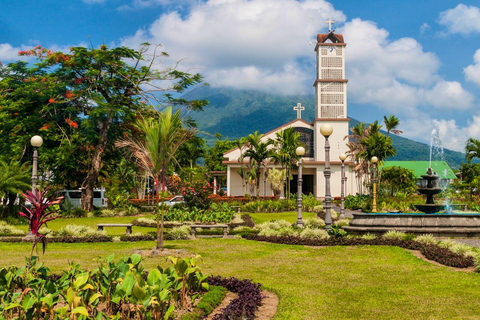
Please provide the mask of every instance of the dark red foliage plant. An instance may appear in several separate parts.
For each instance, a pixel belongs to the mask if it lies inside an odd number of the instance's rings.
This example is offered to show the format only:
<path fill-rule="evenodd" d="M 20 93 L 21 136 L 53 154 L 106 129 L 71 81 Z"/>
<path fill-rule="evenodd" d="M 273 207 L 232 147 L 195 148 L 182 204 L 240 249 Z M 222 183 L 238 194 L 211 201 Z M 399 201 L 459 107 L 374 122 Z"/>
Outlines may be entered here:
<path fill-rule="evenodd" d="M 41 191 L 36 190 L 33 193 L 29 191 L 22 196 L 31 204 L 30 208 L 25 206 L 25 212 L 19 212 L 20 215 L 27 218 L 33 237 L 33 241 L 29 264 L 29 268 L 32 260 L 33 252 L 37 244 L 41 241 L 42 245 L 43 253 L 45 253 L 47 242 L 46 235 L 39 233 L 40 228 L 48 222 L 56 218 L 55 216 L 52 216 L 57 210 L 51 208 L 51 206 L 60 204 L 63 197 L 57 197 L 54 195 L 48 196 L 49 192 L 49 188 L 48 187 Z"/>

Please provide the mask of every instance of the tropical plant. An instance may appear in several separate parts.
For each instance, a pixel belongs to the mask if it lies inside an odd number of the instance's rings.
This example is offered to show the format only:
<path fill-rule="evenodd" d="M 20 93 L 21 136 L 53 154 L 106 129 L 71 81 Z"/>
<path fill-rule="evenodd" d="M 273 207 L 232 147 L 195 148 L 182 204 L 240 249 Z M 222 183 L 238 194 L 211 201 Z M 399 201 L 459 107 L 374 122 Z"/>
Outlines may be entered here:
<path fill-rule="evenodd" d="M 275 168 L 271 168 L 268 172 L 267 180 L 269 181 L 271 185 L 271 189 L 273 190 L 274 196 L 277 200 L 279 198 L 281 193 L 284 188 L 285 184 L 286 172 L 285 170 L 279 170 Z"/>
<path fill-rule="evenodd" d="M 10 214 L 13 212 L 14 203 L 17 195 L 26 191 L 31 187 L 30 182 L 30 172 L 28 164 L 23 164 L 19 161 L 13 160 L 8 163 L 0 159 L 0 199 L 3 198 L 3 205 L 0 217 L 4 217 L 6 212 Z M 8 209 L 6 208 L 8 203 Z"/>
<path fill-rule="evenodd" d="M 157 188 L 156 201 L 159 203 L 160 188 L 158 183 L 161 183 L 162 204 L 164 201 L 166 174 L 168 168 L 176 159 L 176 153 L 179 147 L 186 141 L 194 135 L 194 128 L 183 128 L 182 121 L 179 109 L 173 113 L 171 107 L 167 107 L 164 112 L 158 112 L 155 117 L 145 118 L 139 119 L 135 125 L 140 134 L 135 137 L 128 137 L 119 140 L 114 144 L 120 148 L 126 148 L 130 154 L 141 168 L 150 174 L 155 180 Z M 163 249 L 163 234 L 164 212 L 164 206 L 161 206 L 160 214 L 157 214 L 157 249 Z"/>
<path fill-rule="evenodd" d="M 290 196 L 290 190 L 291 170 L 296 167 L 296 161 L 298 160 L 298 156 L 296 154 L 296 148 L 301 145 L 299 140 L 300 136 L 300 132 L 295 132 L 293 127 L 291 127 L 276 133 L 275 139 L 269 139 L 268 142 L 273 145 L 275 151 L 271 153 L 272 158 L 276 163 L 280 163 L 282 167 L 286 172 L 286 179 L 287 183 L 286 190 L 287 200 Z"/>
<path fill-rule="evenodd" d="M 480 140 L 473 138 L 469 138 L 466 143 L 465 149 L 466 157 L 467 162 L 470 163 L 473 158 L 480 158 Z"/>
<path fill-rule="evenodd" d="M 245 140 L 247 149 L 244 153 L 244 157 L 248 157 L 251 165 L 255 174 L 256 188 L 256 197 L 259 198 L 260 194 L 259 185 L 260 187 L 261 169 L 263 166 L 264 170 L 264 175 L 266 168 L 266 161 L 271 157 L 272 153 L 269 149 L 270 142 L 262 142 L 263 134 L 259 134 L 259 132 L 255 130 L 254 134 L 249 134 Z"/>
<path fill-rule="evenodd" d="M 403 133 L 403 132 L 397 129 L 400 123 L 399 119 L 393 115 L 390 115 L 387 119 L 387 116 L 384 116 L 384 121 L 385 127 L 387 130 L 387 137 L 388 137 L 390 132 L 391 132 L 397 135 Z"/>
<path fill-rule="evenodd" d="M 64 197 L 48 196 L 49 188 L 45 188 L 43 191 L 35 190 L 33 193 L 29 191 L 25 194 L 23 194 L 26 200 L 30 202 L 31 206 L 30 208 L 25 207 L 25 212 L 19 212 L 20 215 L 28 219 L 33 238 L 33 242 L 29 262 L 29 268 L 32 261 L 33 252 L 37 244 L 41 241 L 43 249 L 43 253 L 45 252 L 47 241 L 45 235 L 39 232 L 40 228 L 49 221 L 56 219 L 53 215 L 56 211 L 50 208 L 60 203 L 63 198 Z"/>

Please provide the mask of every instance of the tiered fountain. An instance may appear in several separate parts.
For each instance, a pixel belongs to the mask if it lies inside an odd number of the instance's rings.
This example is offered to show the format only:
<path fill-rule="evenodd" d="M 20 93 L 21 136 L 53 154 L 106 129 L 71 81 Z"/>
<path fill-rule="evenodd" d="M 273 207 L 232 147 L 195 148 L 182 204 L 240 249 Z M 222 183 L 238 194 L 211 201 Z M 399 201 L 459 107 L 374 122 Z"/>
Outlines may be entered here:
<path fill-rule="evenodd" d="M 429 167 L 426 174 L 421 177 L 427 181 L 426 187 L 418 189 L 419 193 L 426 195 L 426 204 L 415 205 L 416 208 L 424 213 L 354 213 L 350 225 L 344 229 L 353 234 L 382 234 L 390 230 L 395 230 L 408 233 L 421 234 L 432 234 L 438 237 L 476 237 L 480 236 L 480 214 L 461 214 L 448 212 L 444 213 L 437 213 L 444 210 L 448 207 L 446 204 L 435 204 L 433 196 L 440 193 L 442 189 L 437 187 L 436 182 L 440 177 Z"/>
<path fill-rule="evenodd" d="M 418 192 L 421 194 L 426 195 L 426 204 L 420 205 L 422 204 L 414 205 L 416 209 L 427 214 L 436 213 L 443 210 L 447 207 L 445 204 L 435 204 L 433 196 L 442 192 L 442 189 L 437 187 L 436 182 L 439 178 L 439 177 L 431 168 L 427 168 L 427 174 L 420 176 L 428 182 L 426 188 L 418 188 Z"/>

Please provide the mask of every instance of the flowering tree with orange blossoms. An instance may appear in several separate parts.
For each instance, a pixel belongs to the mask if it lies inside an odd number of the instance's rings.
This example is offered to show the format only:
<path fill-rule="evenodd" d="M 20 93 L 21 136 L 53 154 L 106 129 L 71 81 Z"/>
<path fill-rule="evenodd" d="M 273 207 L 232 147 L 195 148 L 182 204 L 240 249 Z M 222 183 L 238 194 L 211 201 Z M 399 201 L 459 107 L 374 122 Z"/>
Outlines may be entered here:
<path fill-rule="evenodd" d="M 138 51 L 124 47 L 109 49 L 104 45 L 97 49 L 80 47 L 72 47 L 69 53 L 53 52 L 38 46 L 31 50 L 20 52 L 21 55 L 36 56 L 39 60 L 34 68 L 33 77 L 26 78 L 27 82 L 34 81 L 38 87 L 51 87 L 49 91 L 37 91 L 43 94 L 45 101 L 41 109 L 49 120 L 55 119 L 51 122 L 44 121 L 37 127 L 47 130 L 54 126 L 61 141 L 60 145 L 65 148 L 70 147 L 69 154 L 74 154 L 79 160 L 78 167 L 82 168 L 80 187 L 82 192 L 82 208 L 89 211 L 93 210 L 93 190 L 98 184 L 99 173 L 105 157 L 114 152 L 113 141 L 124 132 L 130 132 L 135 129 L 130 125 L 140 114 L 148 115 L 156 108 L 168 105 L 182 105 L 194 110 L 201 110 L 208 102 L 201 100 L 188 101 L 172 97 L 172 92 L 180 92 L 203 81 L 201 75 L 187 73 L 177 70 L 177 66 L 158 70 L 158 58 L 168 55 L 146 44 Z M 56 157 L 56 167 L 63 165 L 63 157 Z M 72 141 L 71 136 L 76 142 L 74 146 L 68 143 Z M 163 80 L 166 86 L 158 85 Z M 151 58 L 146 60 L 147 53 Z M 58 118 L 59 113 L 63 118 Z"/>

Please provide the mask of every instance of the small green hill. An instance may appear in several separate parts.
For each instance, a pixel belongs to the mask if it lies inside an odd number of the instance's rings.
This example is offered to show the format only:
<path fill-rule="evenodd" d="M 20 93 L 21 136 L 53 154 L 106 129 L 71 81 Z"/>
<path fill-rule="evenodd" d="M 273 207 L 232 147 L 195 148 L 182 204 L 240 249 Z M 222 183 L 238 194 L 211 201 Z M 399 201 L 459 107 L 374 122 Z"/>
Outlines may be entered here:
<path fill-rule="evenodd" d="M 257 130 L 263 133 L 270 131 L 296 118 L 296 113 L 293 109 L 299 102 L 306 108 L 302 113 L 302 118 L 308 121 L 314 120 L 315 101 L 313 95 L 282 96 L 251 90 L 239 90 L 202 86 L 194 89 L 185 94 L 182 98 L 191 99 L 206 99 L 211 103 L 201 112 L 190 112 L 190 116 L 197 121 L 199 129 L 207 133 L 204 137 L 209 145 L 214 144 L 213 134 L 220 133 L 224 138 L 233 139 L 245 136 Z M 418 142 L 399 136 L 391 135 L 397 155 L 387 160 L 428 160 L 430 155 L 430 147 L 426 144 Z M 453 168 L 458 168 L 462 162 L 466 162 L 464 153 L 444 149 L 444 155 L 445 161 Z M 350 126 L 358 125 L 359 121 L 351 118 Z"/>

